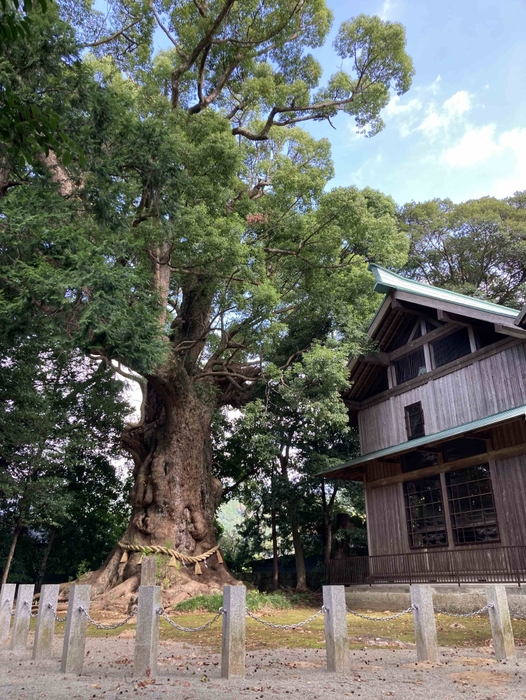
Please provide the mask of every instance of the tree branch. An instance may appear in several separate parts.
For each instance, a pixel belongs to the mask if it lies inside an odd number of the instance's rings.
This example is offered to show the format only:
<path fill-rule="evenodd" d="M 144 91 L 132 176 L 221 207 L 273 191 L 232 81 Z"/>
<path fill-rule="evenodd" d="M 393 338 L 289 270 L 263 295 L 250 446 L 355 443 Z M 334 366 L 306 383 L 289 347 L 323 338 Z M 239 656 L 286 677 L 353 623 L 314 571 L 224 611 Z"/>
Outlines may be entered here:
<path fill-rule="evenodd" d="M 93 48 L 109 43 L 120 36 L 124 34 L 130 29 L 137 25 L 141 21 L 140 18 L 133 21 L 133 22 L 119 30 L 110 36 L 101 39 L 94 42 L 83 44 L 79 48 Z M 125 37 L 129 41 L 131 40 L 127 37 Z"/>
<path fill-rule="evenodd" d="M 200 5 L 197 1 L 198 0 L 193 0 L 194 4 L 196 7 L 201 17 L 204 18 L 207 16 L 205 9 L 205 8 Z"/>
<path fill-rule="evenodd" d="M 177 68 L 172 74 L 172 107 L 175 108 L 179 106 L 179 81 L 183 74 L 192 67 L 199 56 L 206 46 L 210 44 L 215 33 L 223 21 L 236 0 L 226 0 L 225 3 L 208 31 L 202 38 L 189 56 L 182 65 Z"/>
<path fill-rule="evenodd" d="M 150 6 L 155 18 L 158 25 L 175 47 L 177 54 L 184 60 L 188 60 L 188 56 L 184 53 L 175 39 L 169 31 L 162 22 L 161 19 L 151 1 Z"/>
<path fill-rule="evenodd" d="M 319 119 L 328 119 L 328 115 L 323 111 L 329 109 L 343 110 L 346 105 L 352 103 L 357 95 L 355 90 L 351 96 L 342 100 L 330 100 L 317 103 L 299 108 L 294 105 L 283 107 L 274 106 L 270 112 L 264 127 L 259 133 L 252 132 L 242 127 L 235 127 L 231 130 L 233 135 L 240 135 L 252 141 L 261 141 L 268 140 L 270 129 L 274 126 L 287 126 L 304 121 Z M 293 113 L 300 113 L 309 112 L 309 114 L 301 116 L 293 117 L 284 120 L 274 121 L 277 114 Z"/>

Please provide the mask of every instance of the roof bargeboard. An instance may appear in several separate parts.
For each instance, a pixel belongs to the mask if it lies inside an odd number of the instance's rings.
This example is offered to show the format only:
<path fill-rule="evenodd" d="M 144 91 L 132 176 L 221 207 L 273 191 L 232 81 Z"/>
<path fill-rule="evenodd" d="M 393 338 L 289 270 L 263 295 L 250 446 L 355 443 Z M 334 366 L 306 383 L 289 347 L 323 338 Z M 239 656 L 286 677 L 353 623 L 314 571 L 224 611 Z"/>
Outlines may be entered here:
<path fill-rule="evenodd" d="M 369 268 L 376 280 L 374 291 L 387 294 L 392 291 L 399 291 L 426 298 L 430 300 L 441 301 L 447 304 L 454 304 L 465 309 L 480 311 L 506 317 L 513 321 L 519 316 L 521 311 L 484 300 L 415 281 L 401 276 L 375 264 L 370 264 Z M 425 305 L 425 301 L 421 300 L 421 304 Z M 457 312 L 462 313 L 461 309 Z"/>

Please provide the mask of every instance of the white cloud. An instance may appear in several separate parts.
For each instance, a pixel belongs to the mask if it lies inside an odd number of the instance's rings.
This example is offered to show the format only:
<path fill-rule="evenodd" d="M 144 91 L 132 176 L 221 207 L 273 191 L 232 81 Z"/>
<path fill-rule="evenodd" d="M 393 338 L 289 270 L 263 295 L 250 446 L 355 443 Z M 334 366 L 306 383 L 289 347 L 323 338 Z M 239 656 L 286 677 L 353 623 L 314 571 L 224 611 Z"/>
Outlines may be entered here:
<path fill-rule="evenodd" d="M 458 143 L 452 147 L 442 151 L 441 161 L 453 168 L 468 168 L 489 161 L 495 173 L 507 173 L 502 177 L 497 177 L 494 181 L 492 187 L 492 195 L 498 197 L 504 197 L 526 188 L 526 128 L 515 128 L 497 135 L 496 124 L 489 124 L 478 128 L 470 125 Z"/>
<path fill-rule="evenodd" d="M 422 108 L 422 102 L 417 98 L 412 98 L 408 103 L 403 103 L 400 96 L 395 95 L 390 101 L 385 109 L 386 114 L 388 117 L 402 115 L 416 111 L 420 111 Z"/>
<path fill-rule="evenodd" d="M 443 107 L 444 111 L 452 117 L 458 117 L 471 109 L 471 96 L 465 91 L 459 91 L 444 102 Z"/>
<path fill-rule="evenodd" d="M 442 153 L 442 161 L 453 167 L 468 167 L 486 161 L 499 151 L 499 146 L 495 140 L 495 134 L 496 128 L 495 124 L 489 124 L 479 128 L 472 126 L 468 126 L 464 134 L 460 140 L 455 146 L 445 149 Z"/>
<path fill-rule="evenodd" d="M 439 76 L 427 85 L 416 86 L 410 95 L 394 96 L 382 113 L 390 131 L 389 141 L 382 152 L 385 157 L 382 162 L 371 156 L 352 173 L 352 182 L 360 186 L 384 179 L 391 190 L 403 191 L 398 183 L 399 175 L 410 162 L 412 167 L 407 169 L 408 179 L 418 194 L 412 194 L 413 198 L 429 198 L 433 196 L 447 196 L 457 201 L 484 196 L 506 197 L 526 188 L 526 127 L 489 120 L 484 106 L 486 85 L 471 93 L 464 89 L 447 94 Z M 392 171 L 397 174 L 386 176 L 386 164 L 394 157 L 399 165 Z"/>
<path fill-rule="evenodd" d="M 440 90 L 441 77 L 439 74 L 436 79 L 426 88 L 432 94 L 437 95 Z"/>
<path fill-rule="evenodd" d="M 472 109 L 472 102 L 471 95 L 465 91 L 459 91 L 445 101 L 442 105 L 438 107 L 433 104 L 429 107 L 426 117 L 416 129 L 423 132 L 426 137 L 431 140 L 435 139 L 446 132 L 452 127 L 456 127 L 461 122 L 464 115 Z"/>
<path fill-rule="evenodd" d="M 382 20 L 387 20 L 389 15 L 396 4 L 393 0 L 384 0 L 381 8 L 379 12 L 379 15 Z"/>
<path fill-rule="evenodd" d="M 405 103 L 399 96 L 394 96 L 390 101 L 385 109 L 385 116 L 388 121 L 392 120 L 396 123 L 401 137 L 405 138 L 411 133 L 419 117 L 419 114 L 423 108 L 422 102 L 418 98 L 414 98 Z"/>
<path fill-rule="evenodd" d="M 437 130 L 447 122 L 459 117 L 470 108 L 470 97 L 466 91 L 460 91 L 447 100 L 439 107 L 431 96 L 436 96 L 441 88 L 441 76 L 439 75 L 430 84 L 416 87 L 412 94 L 417 95 L 409 99 L 404 96 L 393 96 L 384 111 L 386 120 L 395 124 L 401 137 L 405 138 L 418 129 L 427 133 L 432 137 Z M 425 117 L 423 116 L 427 105 L 427 110 Z"/>

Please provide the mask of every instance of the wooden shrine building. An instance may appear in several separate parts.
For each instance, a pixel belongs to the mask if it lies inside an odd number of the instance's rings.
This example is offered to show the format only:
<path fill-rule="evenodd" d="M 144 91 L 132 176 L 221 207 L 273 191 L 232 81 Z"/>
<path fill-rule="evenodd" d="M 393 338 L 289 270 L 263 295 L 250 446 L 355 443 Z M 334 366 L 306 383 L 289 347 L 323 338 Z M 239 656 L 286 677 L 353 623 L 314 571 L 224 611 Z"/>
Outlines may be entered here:
<path fill-rule="evenodd" d="M 410 280 L 371 264 L 376 283 L 375 290 L 387 294 L 368 330 L 375 352 L 351 362 L 351 386 L 344 398 L 357 420 L 362 456 L 322 474 L 328 478 L 362 480 L 365 488 L 369 555 L 331 561 L 331 583 L 492 582 L 524 582 L 526 573 L 526 313 Z"/>

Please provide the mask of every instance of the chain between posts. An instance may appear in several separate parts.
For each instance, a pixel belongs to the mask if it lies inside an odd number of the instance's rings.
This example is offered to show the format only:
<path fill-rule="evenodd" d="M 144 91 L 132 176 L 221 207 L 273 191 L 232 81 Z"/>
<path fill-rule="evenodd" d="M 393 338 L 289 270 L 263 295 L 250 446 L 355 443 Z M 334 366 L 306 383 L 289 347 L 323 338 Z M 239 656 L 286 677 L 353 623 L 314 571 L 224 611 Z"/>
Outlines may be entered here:
<path fill-rule="evenodd" d="M 326 607 L 322 605 L 322 608 L 312 616 L 301 622 L 282 625 L 270 622 L 256 616 L 246 608 L 246 615 L 252 619 L 268 627 L 278 629 L 293 629 L 301 627 L 307 624 L 315 619 L 319 616 L 326 611 Z"/>
<path fill-rule="evenodd" d="M 51 603 L 48 603 L 47 605 L 48 609 L 54 610 L 53 611 L 53 612 L 55 620 L 56 621 L 61 623 L 66 622 L 67 618 L 66 617 L 62 618 L 61 618 L 56 615 L 56 611 L 53 607 Z"/>
<path fill-rule="evenodd" d="M 137 608 L 134 608 L 130 614 L 123 620 L 118 623 L 111 625 L 105 625 L 95 620 L 90 616 L 88 611 L 84 607 L 79 607 L 78 610 L 84 613 L 89 622 L 99 629 L 104 630 L 113 630 L 118 628 L 124 625 L 137 614 Z"/>
<path fill-rule="evenodd" d="M 414 611 L 416 608 L 415 604 L 411 606 L 405 610 L 386 617 L 377 617 L 365 615 L 352 610 L 346 607 L 347 613 L 366 620 L 377 622 L 381 622 L 394 620 L 399 618 L 409 613 Z"/>
<path fill-rule="evenodd" d="M 441 614 L 451 617 L 460 618 L 467 618 L 482 614 L 488 611 L 489 609 L 494 607 L 494 603 L 489 603 L 478 610 L 468 613 L 463 614 L 455 613 L 451 613 L 440 609 L 436 609 L 435 612 Z"/>
<path fill-rule="evenodd" d="M 200 626 L 194 628 L 190 627 L 186 627 L 179 625 L 172 620 L 164 611 L 164 609 L 160 608 L 158 610 L 158 614 L 170 624 L 171 626 L 180 631 L 189 633 L 202 631 L 202 630 L 206 629 L 216 622 L 224 613 L 224 609 L 220 607 L 217 614 L 211 620 L 204 624 Z"/>
<path fill-rule="evenodd" d="M 36 613 L 34 614 L 31 609 L 31 607 L 28 602 L 29 601 L 24 601 L 23 604 L 24 607 L 28 607 L 29 608 L 29 612 L 30 618 L 34 618 L 33 619 L 37 617 L 38 613 Z M 12 615 L 14 614 L 12 611 Z"/>

